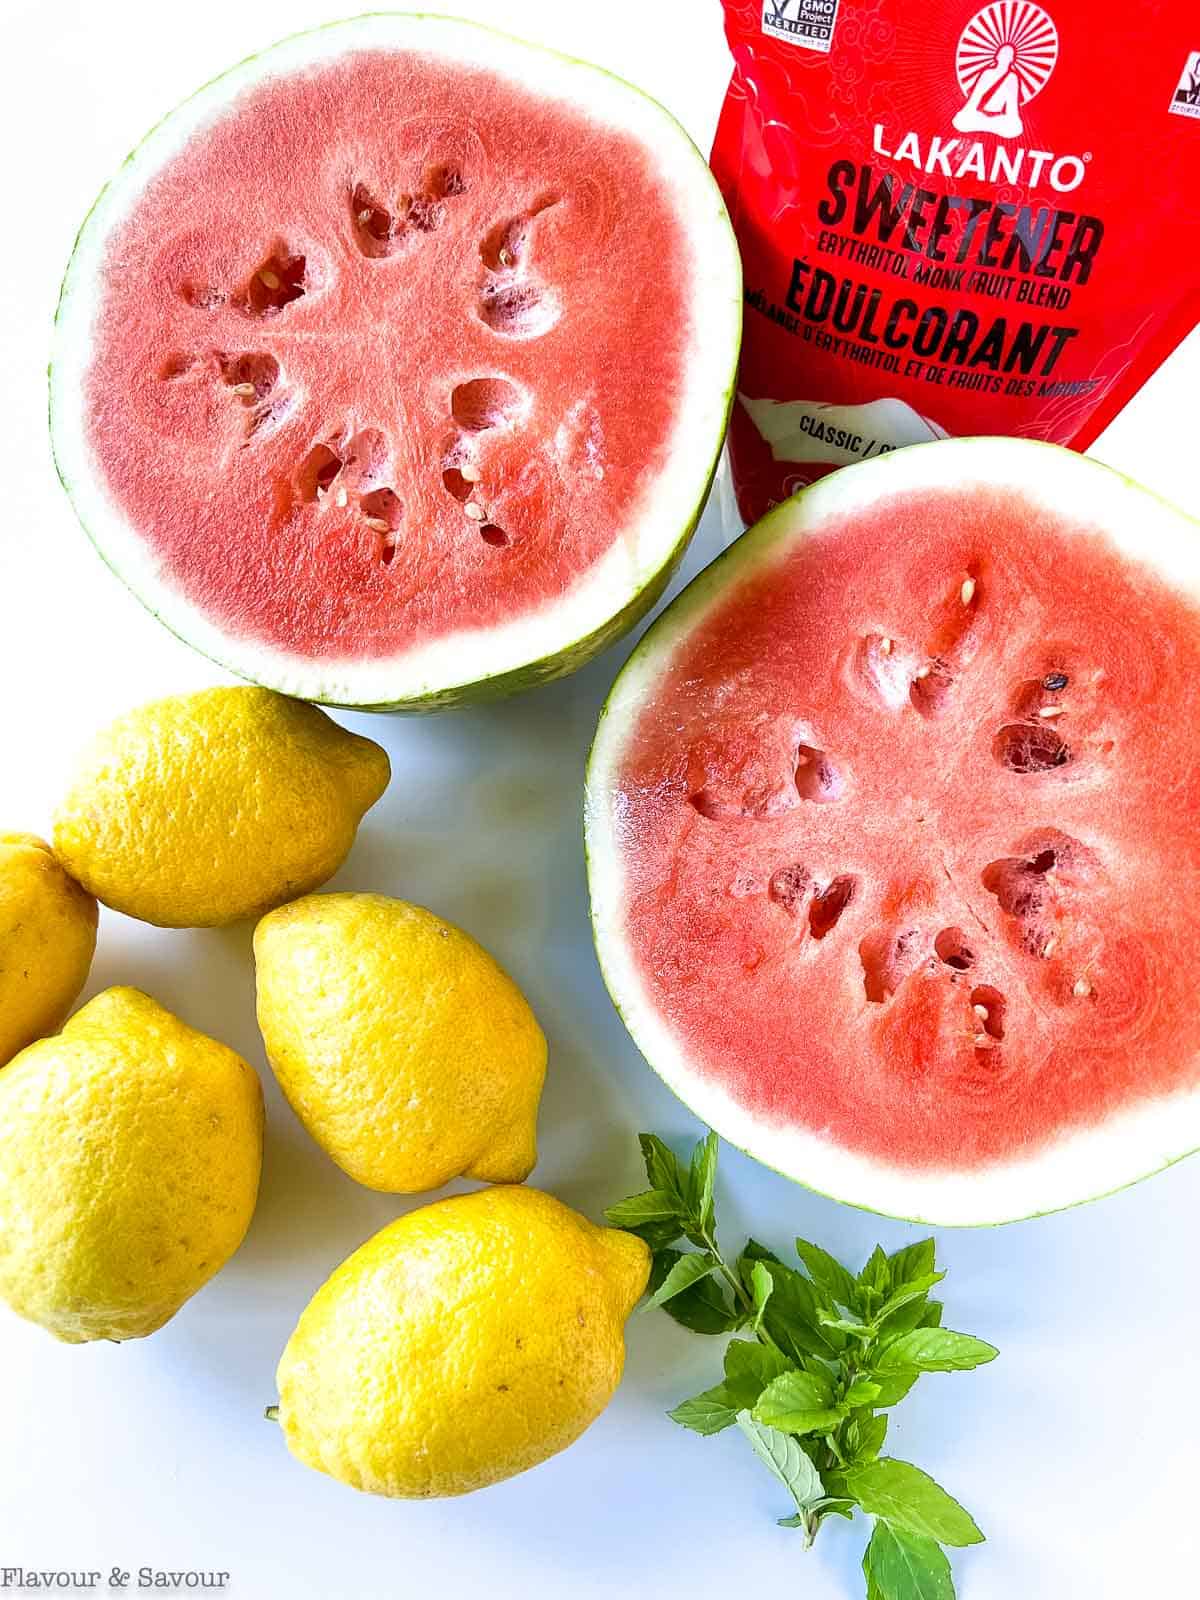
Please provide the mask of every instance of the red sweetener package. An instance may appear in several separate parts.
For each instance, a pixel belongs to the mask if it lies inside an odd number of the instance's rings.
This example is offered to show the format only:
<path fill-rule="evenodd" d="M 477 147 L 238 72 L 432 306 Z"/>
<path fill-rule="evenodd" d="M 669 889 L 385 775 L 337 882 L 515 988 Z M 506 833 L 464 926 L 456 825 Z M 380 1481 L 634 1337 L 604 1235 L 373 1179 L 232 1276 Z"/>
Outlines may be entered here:
<path fill-rule="evenodd" d="M 734 488 L 746 521 L 832 468 L 943 435 L 1012 433 L 1084 449 L 1200 318 L 1200 7 L 1195 0 L 987 0 L 723 0 L 735 66 L 711 157 L 741 244 L 745 268 L 745 336 L 729 442 Z"/>

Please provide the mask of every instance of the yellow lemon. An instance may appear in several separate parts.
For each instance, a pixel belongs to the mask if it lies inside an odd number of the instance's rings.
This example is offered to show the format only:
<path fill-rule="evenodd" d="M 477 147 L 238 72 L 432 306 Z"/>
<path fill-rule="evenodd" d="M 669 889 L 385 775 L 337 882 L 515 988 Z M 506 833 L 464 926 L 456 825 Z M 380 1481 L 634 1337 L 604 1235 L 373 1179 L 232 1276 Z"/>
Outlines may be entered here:
<path fill-rule="evenodd" d="M 261 1165 L 263 1114 L 260 1084 L 251 1068 L 229 1048 L 190 1028 L 147 996 L 131 988 L 113 988 L 92 999 L 58 1035 L 28 1047 L 0 1072 L 0 1296 L 17 1312 L 67 1342 L 143 1337 L 157 1330 L 226 1262 L 241 1242 L 254 1211 Z"/>
<path fill-rule="evenodd" d="M 38 1038 L 58 1028 L 85 983 L 95 949 L 98 909 L 95 899 L 64 871 L 46 843 L 32 834 L 0 834 L 0 1065 Z"/>
<path fill-rule="evenodd" d="M 360 1490 L 398 1497 L 430 1497 L 468 1493 L 534 1466 L 572 1443 L 603 1410 L 620 1380 L 624 1359 L 623 1324 L 647 1283 L 651 1255 L 644 1241 L 626 1232 L 596 1226 L 544 1192 L 518 1187 L 486 1190 L 438 1202 L 401 1217 L 368 1241 L 339 1267 L 305 1308 L 278 1368 L 279 1417 L 289 1448 L 301 1461 Z"/>
<path fill-rule="evenodd" d="M 495 1182 L 517 1182 L 527 1176 L 536 1161 L 536 1114 L 546 1068 L 546 1040 L 521 992 L 492 958 L 467 934 L 420 907 L 378 895 L 343 893 L 306 897 L 264 917 L 254 933 L 259 1021 L 270 1063 L 290 1104 L 315 1140 L 352 1178 L 375 1190 L 408 1193 L 436 1188 L 459 1174 Z"/>
<path fill-rule="evenodd" d="M 264 689 L 231 686 L 163 699 L 125 714 L 98 737 L 84 756 L 55 821 L 54 848 L 70 872 L 105 904 L 145 921 L 171 927 L 220 925 L 252 916 L 321 885 L 337 870 L 353 843 L 358 823 L 386 788 L 390 773 L 387 754 L 371 741 L 345 731 L 317 708 Z"/>

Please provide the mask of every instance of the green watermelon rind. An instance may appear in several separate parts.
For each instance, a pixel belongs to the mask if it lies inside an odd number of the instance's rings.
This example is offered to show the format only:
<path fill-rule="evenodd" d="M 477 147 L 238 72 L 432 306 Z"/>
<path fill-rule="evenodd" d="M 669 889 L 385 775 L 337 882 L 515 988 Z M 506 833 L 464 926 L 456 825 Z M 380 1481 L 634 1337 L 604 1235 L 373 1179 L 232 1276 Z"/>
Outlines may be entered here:
<path fill-rule="evenodd" d="M 981 1214 L 970 1205 L 977 1170 L 961 1174 L 962 1203 L 957 1207 L 921 1203 L 922 1175 L 853 1154 L 852 1159 L 907 1184 L 910 1204 L 880 1203 L 861 1186 L 822 1182 L 786 1162 L 764 1156 L 755 1135 L 763 1125 L 741 1107 L 735 1109 L 740 1128 L 704 1104 L 711 1091 L 688 1067 L 677 1044 L 657 1048 L 645 1019 L 655 1007 L 640 1003 L 618 971 L 623 940 L 619 922 L 603 906 L 608 875 L 615 873 L 606 777 L 618 764 L 623 746 L 618 729 L 631 727 L 655 679 L 637 680 L 667 642 L 683 639 L 742 574 L 760 570 L 808 530 L 794 526 L 798 514 L 815 507 L 813 523 L 829 512 L 821 510 L 852 478 L 861 489 L 860 504 L 884 497 L 892 489 L 922 488 L 920 464 L 937 460 L 942 470 L 937 485 L 992 481 L 975 467 L 988 459 L 1009 465 L 999 479 L 1028 493 L 1058 473 L 1082 486 L 1085 473 L 1098 485 L 1092 504 L 1108 501 L 1101 526 L 1119 540 L 1123 551 L 1200 600 L 1200 523 L 1134 480 L 1102 464 L 1043 441 L 967 437 L 920 444 L 832 474 L 772 510 L 710 563 L 665 609 L 637 643 L 615 679 L 600 714 L 586 769 L 583 823 L 593 940 L 603 981 L 616 1010 L 641 1056 L 682 1103 L 733 1147 L 765 1167 L 823 1197 L 877 1215 L 928 1226 L 981 1227 L 1031 1220 L 1116 1194 L 1200 1152 L 1200 1091 L 1184 1092 L 1153 1103 L 1165 1127 L 1184 1126 L 1169 1150 L 1134 1170 L 1079 1185 L 1077 1192 L 1042 1203 L 1026 1193 L 1030 1170 L 1048 1169 L 1075 1140 L 1086 1140 L 1107 1128 L 1076 1128 L 1026 1162 L 1012 1164 L 1013 1190 L 1023 1198 Z M 1131 498 L 1143 515 L 1123 528 L 1118 517 Z M 1107 1120 L 1112 1128 L 1149 1107 L 1145 1101 L 1131 1113 L 1117 1112 Z M 1150 537 L 1153 525 L 1161 526 L 1163 539 Z M 719 1087 L 716 1096 L 732 1101 Z"/>
<path fill-rule="evenodd" d="M 732 226 L 716 183 L 710 175 L 714 231 L 725 239 L 733 268 L 729 304 L 730 347 L 726 378 L 720 393 L 720 423 L 709 442 L 706 469 L 696 473 L 696 497 L 676 539 L 650 570 L 640 574 L 628 601 L 589 632 L 560 648 L 509 668 L 395 698 L 358 700 L 324 694 L 314 682 L 313 692 L 249 672 L 219 649 L 198 643 L 161 602 L 161 594 L 171 592 L 168 584 L 138 583 L 115 561 L 92 527 L 86 511 L 87 490 L 65 466 L 59 440 L 66 428 L 59 419 L 70 410 L 57 382 L 59 362 L 52 359 L 47 368 L 49 433 L 56 473 L 86 535 L 108 569 L 125 584 L 142 606 L 176 637 L 234 676 L 342 710 L 426 713 L 503 698 L 572 674 L 631 630 L 660 599 L 691 541 L 709 498 L 734 401 L 743 312 L 739 253 Z M 160 118 L 128 153 L 118 170 L 100 190 L 77 231 L 61 286 L 54 319 L 56 337 L 61 331 L 72 300 L 81 244 L 144 150 L 183 109 L 203 103 L 231 79 L 294 42 L 377 20 L 427 21 L 485 34 L 611 82 L 646 104 L 690 149 L 707 175 L 706 159 L 670 112 L 651 95 L 604 68 L 473 21 L 434 13 L 377 11 L 337 20 L 289 35 L 225 68 Z M 479 629 L 481 644 L 489 633 Z"/>

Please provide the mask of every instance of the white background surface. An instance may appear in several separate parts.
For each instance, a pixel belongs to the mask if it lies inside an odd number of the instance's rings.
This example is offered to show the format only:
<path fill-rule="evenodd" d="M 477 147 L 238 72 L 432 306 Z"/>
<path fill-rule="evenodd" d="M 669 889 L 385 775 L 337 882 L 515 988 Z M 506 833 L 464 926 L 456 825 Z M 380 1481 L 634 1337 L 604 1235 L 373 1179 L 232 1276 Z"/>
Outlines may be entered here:
<path fill-rule="evenodd" d="M 260 1412 L 274 1398 L 273 1367 L 300 1308 L 336 1263 L 405 1205 L 345 1179 L 306 1138 L 270 1082 L 254 1023 L 250 929 L 162 933 L 105 912 L 88 996 L 115 982 L 135 984 L 241 1051 L 265 1074 L 269 1121 L 262 1201 L 245 1247 L 223 1274 L 150 1341 L 68 1349 L 0 1309 L 0 1566 L 226 1568 L 241 1600 L 487 1595 L 502 1600 L 654 1594 L 861 1596 L 862 1525 L 828 1524 L 812 1554 L 772 1520 L 790 1508 L 736 1434 L 702 1440 L 665 1420 L 665 1408 L 718 1378 L 721 1343 L 685 1333 L 656 1312 L 630 1323 L 627 1378 L 612 1406 L 576 1447 L 539 1470 L 464 1501 L 406 1505 L 362 1497 L 297 1465 Z M 990 1232 L 943 1233 L 949 1323 L 999 1343 L 1002 1359 L 973 1375 L 927 1377 L 897 1415 L 890 1447 L 934 1472 L 976 1514 L 991 1542 L 954 1558 L 963 1600 L 1175 1600 L 1196 1593 L 1197 1372 L 1199 1159 L 1128 1192 L 1068 1214 Z M 79 219 L 128 149 L 163 112 L 228 64 L 295 29 L 328 19 L 330 0 L 208 0 L 201 6 L 7 0 L 0 122 L 11 243 L 2 260 L 3 395 L 0 548 L 0 828 L 45 830 L 73 750 L 92 729 L 140 699 L 220 681 L 217 671 L 161 630 L 104 568 L 77 527 L 52 472 L 45 431 L 44 367 L 56 289 Z M 486 942 L 524 985 L 552 1040 L 536 1181 L 591 1214 L 641 1184 L 634 1133 L 648 1127 L 689 1142 L 699 1130 L 638 1057 L 604 994 L 589 942 L 578 815 L 582 767 L 596 713 L 628 643 L 573 680 L 496 708 L 424 721 L 346 718 L 389 747 L 396 777 L 333 886 L 388 891 L 435 907 Z M 728 69 L 716 0 L 480 3 L 443 5 L 612 66 L 662 98 L 707 148 Z M 1200 350 L 1195 335 L 1109 431 L 1096 453 L 1200 513 L 1195 427 Z M 733 1249 L 749 1230 L 783 1250 L 798 1230 L 857 1262 L 879 1238 L 890 1249 L 916 1233 L 821 1199 L 724 1151 L 718 1211 Z M 691 575 L 719 546 L 711 513 L 685 567 Z"/>

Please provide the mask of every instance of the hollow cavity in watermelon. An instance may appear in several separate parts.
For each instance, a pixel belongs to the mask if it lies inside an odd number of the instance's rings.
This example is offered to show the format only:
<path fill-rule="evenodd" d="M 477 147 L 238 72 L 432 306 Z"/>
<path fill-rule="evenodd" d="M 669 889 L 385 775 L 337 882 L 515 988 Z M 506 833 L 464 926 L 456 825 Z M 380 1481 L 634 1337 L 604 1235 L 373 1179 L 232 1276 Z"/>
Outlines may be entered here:
<path fill-rule="evenodd" d="M 311 700 L 420 709 L 517 688 L 573 669 L 631 625 L 659 595 L 701 512 L 726 424 L 740 332 L 740 267 L 726 212 L 702 157 L 663 108 L 611 75 L 462 21 L 380 14 L 298 35 L 231 70 L 164 120 L 126 162 L 85 221 L 63 285 L 50 380 L 55 461 L 80 518 L 110 565 L 171 629 L 242 675 Z"/>
<path fill-rule="evenodd" d="M 1200 922 L 1200 526 L 1106 469 L 1052 446 L 1001 439 L 924 444 L 838 473 L 772 512 L 693 583 L 644 637 L 610 694 L 591 756 L 586 814 L 596 946 L 611 992 L 642 1052 L 683 1100 L 729 1140 L 795 1179 L 858 1206 L 948 1225 L 1003 1221 L 1062 1207 L 1125 1185 L 1200 1147 L 1200 1022 L 1194 966 Z"/>

